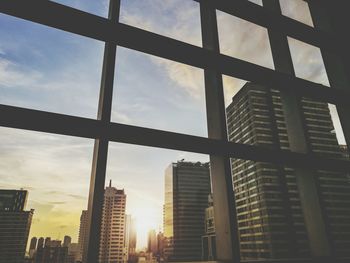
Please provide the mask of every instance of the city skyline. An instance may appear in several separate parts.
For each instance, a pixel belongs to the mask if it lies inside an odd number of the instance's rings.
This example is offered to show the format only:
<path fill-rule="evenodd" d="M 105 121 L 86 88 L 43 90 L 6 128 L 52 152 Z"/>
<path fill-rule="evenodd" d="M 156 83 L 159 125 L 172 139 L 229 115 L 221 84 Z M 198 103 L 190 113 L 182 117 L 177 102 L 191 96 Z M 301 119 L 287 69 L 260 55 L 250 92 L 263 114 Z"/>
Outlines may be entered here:
<path fill-rule="evenodd" d="M 100 81 L 103 44 L 95 41 L 39 26 L 2 15 L 0 19 L 0 103 L 92 118 L 96 118 L 97 104 Z M 93 140 L 10 129 L 0 127 L 0 136 L 5 139 L 0 143 L 0 188 L 22 188 L 31 191 L 27 207 L 35 209 L 30 237 L 39 236 L 59 238 L 68 233 L 76 242 L 78 238 L 79 221 L 81 210 L 86 210 L 93 149 Z M 207 136 L 204 104 L 203 71 L 180 64 L 171 62 L 126 49 L 118 47 L 112 120 L 128 124 L 150 127 L 203 136 Z M 128 213 L 133 214 L 142 222 L 145 214 L 148 221 L 148 226 L 157 230 L 161 225 L 163 184 L 159 182 L 167 165 L 171 162 L 183 159 L 195 161 L 206 161 L 208 156 L 124 144 L 110 143 L 106 183 L 111 178 L 118 188 L 125 188 L 130 198 L 130 206 L 126 208 Z M 187 1 L 161 1 L 157 0 L 139 5 L 134 1 L 122 1 L 121 22 L 134 25 L 197 45 L 201 45 L 201 41 L 198 4 Z M 225 14 L 218 12 L 221 35 L 233 35 L 228 33 L 233 28 L 240 33 L 238 39 L 221 38 L 222 53 L 234 55 L 268 67 L 272 67 L 270 54 L 265 52 L 266 46 L 253 46 L 254 42 L 265 43 L 263 31 L 251 27 L 258 37 L 250 46 L 240 45 L 249 41 L 245 29 L 240 30 L 241 21 L 234 21 Z M 308 61 L 296 72 L 306 78 L 328 85 L 324 69 L 320 66 L 317 52 L 305 51 L 298 41 L 292 40 L 291 49 L 295 48 L 293 58 L 295 62 Z M 106 16 L 108 1 L 56 1 L 82 9 Z M 226 105 L 245 81 L 224 77 L 225 99 Z M 300 14 L 300 19 L 310 24 L 308 14 L 299 6 L 294 13 L 289 10 L 289 15 Z M 339 126 L 335 117 L 337 135 L 340 143 L 344 143 Z M 147 231 L 140 238 L 139 244 L 146 243 Z M 185 13 L 178 13 L 177 5 L 187 10 Z M 133 79 L 128 78 L 133 71 L 137 73 Z M 263 51 L 264 56 L 257 55 L 258 51 Z M 152 91 L 144 91 L 144 85 Z M 84 99 L 79 98 L 83 92 L 85 95 Z M 57 62 L 53 66 L 51 59 Z M 141 182 L 141 186 L 134 183 Z"/>

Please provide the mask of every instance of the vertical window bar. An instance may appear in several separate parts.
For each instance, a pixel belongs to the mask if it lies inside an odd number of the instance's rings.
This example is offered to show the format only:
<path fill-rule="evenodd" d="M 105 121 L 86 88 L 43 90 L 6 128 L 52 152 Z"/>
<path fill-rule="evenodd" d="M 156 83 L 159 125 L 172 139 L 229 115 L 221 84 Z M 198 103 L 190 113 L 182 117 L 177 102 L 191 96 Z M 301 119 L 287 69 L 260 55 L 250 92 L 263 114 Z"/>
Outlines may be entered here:
<path fill-rule="evenodd" d="M 214 209 L 216 238 L 217 260 L 238 263 L 240 262 L 239 242 L 235 202 L 233 188 L 231 170 L 231 165 L 229 156 L 218 156 L 210 155 L 210 163 Z M 204 69 L 205 79 L 205 86 L 207 115 L 208 135 L 210 139 L 228 140 L 227 133 L 223 88 L 222 77 L 217 71 L 210 69 Z M 204 0 L 200 2 L 202 40 L 204 48 L 219 53 L 219 44 L 216 13 L 216 9 L 210 4 L 211 0 Z"/>
<path fill-rule="evenodd" d="M 305 224 L 309 240 L 312 256 L 320 260 L 327 260 L 331 255 L 331 247 L 328 234 L 327 225 L 319 196 L 319 188 L 316 176 L 316 171 L 310 169 L 300 168 L 294 168 L 297 181 Z M 290 147 L 291 151 L 302 153 L 307 153 L 311 152 L 311 148 L 306 131 L 306 127 L 301 102 L 301 95 L 295 93 L 292 88 L 281 90 L 280 92 Z M 270 44 L 276 71 L 285 73 L 295 75 L 287 38 L 285 34 L 268 29 Z M 273 12 L 281 14 L 281 8 L 278 0 L 263 0 L 263 7 Z"/>
<path fill-rule="evenodd" d="M 95 139 L 92 168 L 90 183 L 88 206 L 88 228 L 87 243 L 83 253 L 83 263 L 96 263 L 99 259 L 100 234 L 101 228 L 102 214 L 104 195 L 104 190 L 106 169 L 108 149 L 108 141 L 102 133 L 100 138 Z M 97 118 L 107 127 L 111 118 L 111 114 L 113 90 L 113 86 L 116 52 L 116 44 L 111 42 L 106 42 L 104 50 L 103 64 L 101 82 L 98 112 Z M 109 13 L 108 18 L 114 22 L 118 22 L 120 10 L 120 0 L 110 0 L 109 7 Z"/>
<path fill-rule="evenodd" d="M 341 59 L 338 54 L 333 54 L 321 48 L 320 48 L 325 67 L 329 81 L 331 87 L 335 87 L 339 89 L 348 90 L 350 82 Z M 323 1 L 312 1 L 308 1 L 308 2 L 314 26 L 317 29 L 328 32 L 335 32 L 335 30 L 332 30 L 332 26 L 329 19 L 329 14 L 327 14 L 327 7 Z M 342 126 L 345 139 L 348 146 L 350 146 L 350 108 L 343 105 L 336 105 L 340 121 Z"/>

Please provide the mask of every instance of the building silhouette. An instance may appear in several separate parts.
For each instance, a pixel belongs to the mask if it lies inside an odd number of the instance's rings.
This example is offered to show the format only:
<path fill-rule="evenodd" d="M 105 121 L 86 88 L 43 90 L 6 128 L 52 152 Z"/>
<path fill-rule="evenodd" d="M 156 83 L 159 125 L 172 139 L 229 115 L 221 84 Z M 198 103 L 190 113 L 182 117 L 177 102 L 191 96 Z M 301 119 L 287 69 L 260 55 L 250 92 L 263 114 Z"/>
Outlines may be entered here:
<path fill-rule="evenodd" d="M 37 243 L 38 239 L 36 237 L 32 237 L 31 242 L 30 240 L 29 253 L 29 257 L 32 258 L 33 258 L 37 248 Z"/>
<path fill-rule="evenodd" d="M 66 235 L 67 236 L 64 236 L 63 246 L 66 247 L 70 246 L 68 245 L 71 244 L 72 237 L 71 239 L 71 237 Z"/>
<path fill-rule="evenodd" d="M 125 262 L 133 262 L 137 261 L 136 256 L 136 228 L 135 219 L 131 216 L 133 215 L 125 215 L 125 224 L 124 245 L 124 256 Z"/>
<path fill-rule="evenodd" d="M 164 249 L 165 239 L 164 235 L 160 230 L 157 235 L 157 252 L 156 256 L 158 261 L 156 262 L 163 262 L 164 258 Z"/>
<path fill-rule="evenodd" d="M 110 181 L 109 185 L 105 190 L 104 196 L 103 211 L 101 230 L 100 246 L 99 255 L 99 262 L 103 263 L 108 262 L 123 262 L 125 259 L 124 241 L 125 225 L 125 218 L 126 196 L 124 190 L 120 190 L 112 186 L 111 181 Z"/>
<path fill-rule="evenodd" d="M 152 254 L 154 257 L 157 253 L 157 238 L 156 231 L 154 229 L 150 229 L 148 233 L 148 237 L 147 252 L 152 253 Z"/>
<path fill-rule="evenodd" d="M 26 247 L 34 210 L 27 211 L 23 210 L 25 209 L 28 192 L 24 190 L 0 190 L 0 262 L 13 263 L 20 263 L 24 261 Z"/>
<path fill-rule="evenodd" d="M 232 175 L 235 194 L 240 244 L 241 258 L 245 260 L 252 259 L 297 258 L 310 258 L 310 252 L 296 179 L 293 169 L 270 164 L 246 160 L 232 159 Z M 286 125 L 280 96 L 278 90 L 268 89 L 248 82 L 232 99 L 232 103 L 227 108 L 227 120 L 229 140 L 235 142 L 255 145 L 277 149 L 289 150 L 289 145 Z M 348 242 L 350 238 L 350 232 L 345 230 L 350 228 L 350 220 L 345 220 L 346 216 L 350 214 L 350 182 L 347 175 L 343 173 L 324 171 L 316 171 L 319 196 L 329 235 L 336 255 L 341 256 L 349 255 Z M 329 109 L 326 103 L 303 99 L 301 104 L 304 116 L 307 135 L 312 151 L 316 154 L 332 158 L 345 158 L 338 144 Z"/>
<path fill-rule="evenodd" d="M 51 237 L 46 237 L 45 240 L 44 247 L 52 245 L 51 244 Z"/>
<path fill-rule="evenodd" d="M 80 247 L 78 243 L 70 243 L 68 246 L 68 252 L 67 263 L 72 263 L 81 262 L 81 259 L 79 258 L 80 254 Z"/>
<path fill-rule="evenodd" d="M 37 249 L 34 262 L 37 263 L 68 263 L 68 247 L 66 247 L 62 246 L 62 241 L 60 240 L 52 240 L 47 238 L 48 242 L 45 242 L 45 246 L 43 247 L 37 248 Z"/>
<path fill-rule="evenodd" d="M 215 225 L 214 210 L 212 193 L 208 197 L 208 206 L 205 210 L 205 223 L 204 227 L 205 229 L 205 233 L 202 238 L 202 259 L 205 260 L 216 260 L 216 244 Z"/>
<path fill-rule="evenodd" d="M 182 261 L 201 260 L 202 254 L 202 244 L 201 239 L 204 233 L 204 211 L 207 206 L 207 201 L 208 195 L 211 191 L 210 180 L 209 163 L 179 161 L 170 165 L 165 172 L 165 193 L 164 216 L 164 232 L 165 240 L 164 256 L 166 261 Z"/>
<path fill-rule="evenodd" d="M 80 218 L 79 236 L 78 239 L 79 249 L 79 253 L 78 260 L 82 261 L 83 253 L 84 250 L 87 246 L 88 228 L 88 212 L 87 210 L 83 210 L 81 215 Z"/>
<path fill-rule="evenodd" d="M 41 237 L 38 239 L 37 248 L 44 247 L 44 239 L 45 238 Z"/>

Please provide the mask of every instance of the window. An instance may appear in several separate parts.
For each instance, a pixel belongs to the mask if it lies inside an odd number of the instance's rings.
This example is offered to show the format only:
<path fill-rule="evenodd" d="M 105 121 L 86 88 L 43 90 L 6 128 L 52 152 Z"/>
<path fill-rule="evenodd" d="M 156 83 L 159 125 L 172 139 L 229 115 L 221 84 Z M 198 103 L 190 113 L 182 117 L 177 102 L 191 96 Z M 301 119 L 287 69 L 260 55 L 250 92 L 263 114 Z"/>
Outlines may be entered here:
<path fill-rule="evenodd" d="M 288 1 L 234 1 L 192 0 L 102 1 L 11 1 L 0 1 L 0 127 L 0 169 L 0 199 L 0 224 L 11 222 L 17 212 L 25 212 L 33 218 L 32 231 L 41 235 L 36 218 L 42 211 L 22 211 L 23 188 L 27 188 L 31 197 L 50 202 L 58 209 L 71 201 L 72 209 L 64 208 L 67 215 L 74 214 L 69 228 L 76 232 L 78 223 L 85 239 L 77 244 L 68 237 L 60 243 L 56 240 L 32 239 L 35 244 L 49 243 L 48 252 L 62 249 L 67 256 L 79 255 L 83 262 L 103 262 L 113 258 L 121 261 L 142 259 L 187 261 L 216 260 L 239 262 L 321 259 L 335 261 L 348 259 L 349 227 L 349 105 L 348 60 L 344 59 L 346 51 L 336 32 L 347 32 L 337 18 L 340 8 L 325 1 L 300 2 L 293 7 Z M 133 214 L 150 218 L 149 232 L 142 231 L 142 244 L 148 251 L 141 252 L 135 242 Z M 44 257 L 45 252 L 33 249 L 29 242 L 28 249 L 17 247 L 17 254 L 6 254 L 7 260 L 20 261 L 25 257 Z M 161 185 L 168 175 L 159 171 L 167 162 L 173 174 L 184 175 Z M 200 222 L 192 228 L 185 224 L 177 228 L 165 228 L 164 225 L 177 225 L 174 220 Z M 10 249 L 4 244 L 9 243 L 0 232 L 0 254 Z M 71 230 L 59 232 L 61 216 L 54 223 L 57 239 Z M 188 252 L 187 238 L 196 243 L 196 251 Z M 206 207 L 188 202 L 199 197 Z M 32 235 L 22 229 L 23 244 Z M 5 189 L 16 188 L 9 199 Z M 283 213 L 287 202 L 291 218 Z M 40 167 L 35 165 L 37 157 L 44 160 Z M 189 236 L 199 229 L 203 235 Z M 158 243 L 157 250 L 151 250 L 154 243 Z M 32 198 L 27 204 L 35 207 Z M 280 202 L 284 193 L 286 203 Z M 334 19 L 328 22 L 327 13 Z"/>

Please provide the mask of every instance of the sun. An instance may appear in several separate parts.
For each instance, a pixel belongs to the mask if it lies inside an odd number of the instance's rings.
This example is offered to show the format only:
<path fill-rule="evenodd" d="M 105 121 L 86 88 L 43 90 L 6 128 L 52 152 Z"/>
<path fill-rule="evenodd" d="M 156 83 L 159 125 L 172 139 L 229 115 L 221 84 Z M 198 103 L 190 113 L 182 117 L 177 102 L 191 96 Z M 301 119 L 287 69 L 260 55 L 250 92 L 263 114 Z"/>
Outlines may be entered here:
<path fill-rule="evenodd" d="M 137 249 L 141 250 L 147 247 L 148 232 L 152 229 L 153 229 L 158 232 L 159 229 L 161 225 L 161 215 L 158 210 L 149 206 L 142 206 L 144 207 L 139 207 L 132 212 L 131 215 L 135 220 L 136 229 L 137 237 L 137 246 L 136 244 Z"/>

